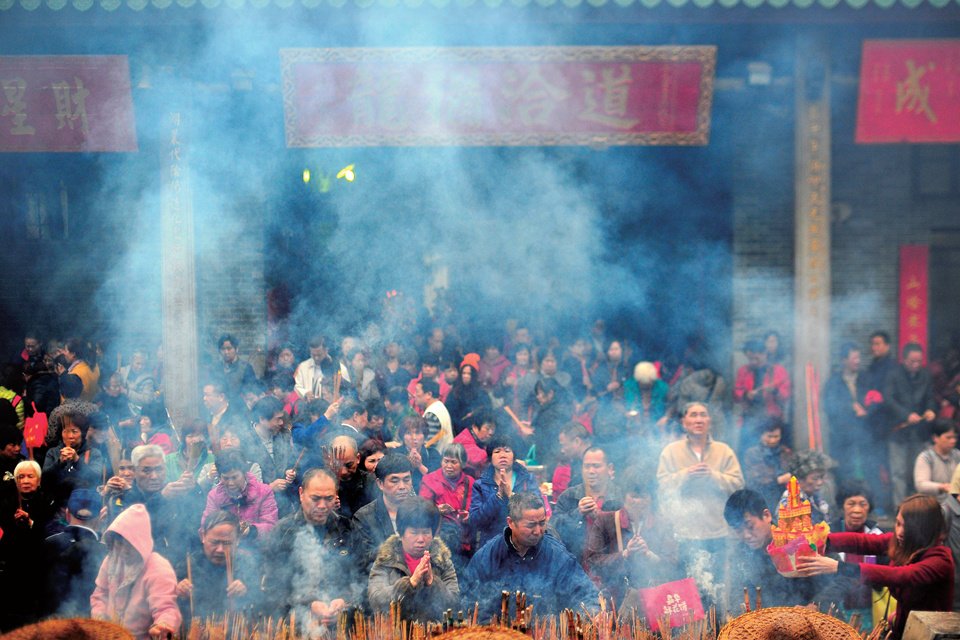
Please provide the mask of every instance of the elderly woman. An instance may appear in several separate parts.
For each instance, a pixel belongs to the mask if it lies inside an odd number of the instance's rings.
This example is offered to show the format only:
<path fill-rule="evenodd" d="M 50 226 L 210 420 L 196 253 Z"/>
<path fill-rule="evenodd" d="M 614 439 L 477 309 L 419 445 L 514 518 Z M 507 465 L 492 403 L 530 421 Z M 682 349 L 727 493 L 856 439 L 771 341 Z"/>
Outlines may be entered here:
<path fill-rule="evenodd" d="M 41 468 L 35 461 L 26 460 L 19 463 L 14 470 L 15 491 L 11 491 L 5 498 L 0 509 L 0 528 L 4 532 L 0 542 L 0 560 L 3 564 L 4 579 L 0 581 L 0 630 L 6 631 L 35 621 L 41 610 L 40 596 L 43 592 L 43 575 L 39 564 L 43 558 L 43 543 L 46 537 L 56 532 L 55 508 L 53 502 L 40 488 Z"/>
<path fill-rule="evenodd" d="M 399 602 L 402 619 L 426 621 L 442 619 L 443 611 L 458 604 L 460 592 L 456 573 L 449 550 L 442 540 L 433 536 L 440 522 L 440 513 L 434 505 L 422 499 L 410 499 L 400 506 L 396 516 L 397 533 L 388 538 L 380 548 L 370 574 L 368 586 L 368 597 L 372 609 L 387 612 L 391 602 Z"/>
<path fill-rule="evenodd" d="M 452 443 L 443 450 L 441 468 L 424 476 L 419 493 L 421 497 L 428 500 L 436 506 L 443 517 L 440 534 L 457 559 L 467 559 L 472 550 L 472 529 L 469 525 L 469 511 L 474 479 L 463 471 L 466 460 L 466 452 L 462 444 Z"/>
<path fill-rule="evenodd" d="M 863 481 L 851 479 L 841 483 L 836 493 L 836 503 L 841 512 L 830 524 L 831 531 L 835 533 L 845 532 L 882 535 L 877 523 L 869 518 L 872 502 L 871 493 L 867 485 Z M 869 586 L 861 584 L 855 578 L 838 576 L 836 580 L 828 581 L 815 599 L 819 602 L 831 602 L 840 604 L 845 618 L 854 613 L 858 613 L 861 617 L 865 628 L 873 628 L 872 603 L 880 594 L 874 594 Z M 832 555 L 840 561 L 878 563 L 878 555 L 862 555 L 842 552 Z M 886 557 L 881 557 L 880 562 L 886 561 Z"/>
<path fill-rule="evenodd" d="M 820 493 L 826 481 L 827 473 L 837 464 L 827 454 L 813 450 L 808 450 L 796 453 L 790 462 L 789 472 L 798 479 L 801 500 L 809 500 L 812 508 L 811 513 L 811 523 L 816 524 L 830 520 L 829 503 Z M 788 497 L 788 490 L 784 490 L 780 500 L 780 505 L 786 505 Z"/>
<path fill-rule="evenodd" d="M 239 532 L 241 536 L 251 539 L 265 536 L 278 522 L 278 509 L 276 500 L 270 487 L 257 479 L 247 470 L 248 464 L 238 450 L 226 450 L 219 453 L 216 458 L 216 466 L 219 473 L 219 483 L 207 494 L 206 505 L 201 520 L 202 527 L 211 515 L 221 510 L 231 512 L 239 518 Z"/>
<path fill-rule="evenodd" d="M 628 427 L 642 436 L 660 437 L 668 419 L 666 415 L 666 402 L 669 388 L 667 383 L 661 379 L 655 365 L 647 360 L 635 364 L 632 377 L 624 382 L 624 399 L 627 411 Z"/>
<path fill-rule="evenodd" d="M 100 620 L 117 620 L 139 640 L 166 638 L 178 631 L 182 620 L 176 597 L 176 576 L 170 563 L 154 549 L 150 517 L 144 505 L 134 504 L 121 513 L 103 535 L 109 552 L 101 565 L 91 603 L 91 617 Z"/>

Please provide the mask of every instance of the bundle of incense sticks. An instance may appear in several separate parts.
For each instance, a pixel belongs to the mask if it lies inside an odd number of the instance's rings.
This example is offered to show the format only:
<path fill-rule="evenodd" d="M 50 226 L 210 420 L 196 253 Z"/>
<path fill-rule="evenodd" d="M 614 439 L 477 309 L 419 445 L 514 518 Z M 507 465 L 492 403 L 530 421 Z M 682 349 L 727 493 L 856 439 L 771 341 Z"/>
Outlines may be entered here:
<path fill-rule="evenodd" d="M 473 612 L 465 611 L 454 616 L 452 610 L 446 611 L 442 621 L 416 622 L 403 619 L 400 603 L 392 602 L 388 611 L 365 617 L 360 611 L 342 612 L 322 636 L 331 640 L 432 640 L 445 632 L 474 627 L 478 630 L 522 629 L 535 640 L 715 640 L 720 630 L 716 609 L 711 608 L 703 620 L 689 622 L 683 626 L 671 628 L 669 619 L 661 620 L 660 632 L 653 632 L 645 620 L 632 609 L 621 615 L 614 614 L 612 606 L 603 606 L 598 613 L 592 613 L 583 605 L 578 605 L 581 610 L 566 609 L 555 616 L 535 616 L 527 602 L 527 594 L 501 592 L 501 615 L 492 626 L 477 625 L 479 603 L 475 604 Z M 306 622 L 303 634 L 297 628 L 296 616 L 292 612 L 287 618 L 257 618 L 232 611 L 221 617 L 194 618 L 188 633 L 184 630 L 179 636 L 191 640 L 305 640 L 319 628 L 311 621 Z M 879 627 L 869 632 L 861 631 L 862 640 L 884 640 L 890 632 L 884 627 Z M 511 595 L 519 604 L 517 619 L 510 619 L 509 602 Z M 861 620 L 850 619 L 859 625 Z M 503 608 L 506 603 L 506 616 Z"/>

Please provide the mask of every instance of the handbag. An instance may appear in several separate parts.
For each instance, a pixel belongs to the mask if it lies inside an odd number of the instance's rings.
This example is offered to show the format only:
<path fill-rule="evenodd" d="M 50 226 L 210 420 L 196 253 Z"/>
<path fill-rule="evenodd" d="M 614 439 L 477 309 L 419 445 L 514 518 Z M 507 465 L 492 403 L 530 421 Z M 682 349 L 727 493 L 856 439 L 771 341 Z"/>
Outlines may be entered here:
<path fill-rule="evenodd" d="M 33 450 L 44 445 L 49 427 L 48 418 L 46 413 L 38 411 L 34 403 L 31 403 L 34 412 L 33 416 L 27 418 L 25 422 L 24 431 L 24 441 L 28 451 L 30 459 L 33 459 Z"/>

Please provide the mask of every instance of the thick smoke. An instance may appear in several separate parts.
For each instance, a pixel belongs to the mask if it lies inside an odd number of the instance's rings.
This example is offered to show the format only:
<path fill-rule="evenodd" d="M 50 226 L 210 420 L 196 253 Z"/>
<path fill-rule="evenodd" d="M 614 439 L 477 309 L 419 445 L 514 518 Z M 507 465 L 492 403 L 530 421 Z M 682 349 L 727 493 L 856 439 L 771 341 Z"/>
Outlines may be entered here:
<path fill-rule="evenodd" d="M 291 306 L 284 333 L 298 342 L 318 331 L 334 337 L 359 332 L 378 319 L 385 292 L 395 289 L 420 306 L 426 285 L 435 285 L 457 323 L 499 335 L 505 317 L 518 317 L 544 335 L 582 332 L 594 317 L 607 317 L 618 333 L 643 344 L 652 359 L 680 350 L 693 334 L 725 350 L 730 302 L 729 203 L 708 174 L 689 170 L 712 154 L 711 149 L 563 148 L 286 149 L 284 141 L 279 49 L 286 46 L 378 46 L 384 44 L 471 44 L 560 43 L 567 34 L 563 26 L 514 22 L 507 31 L 487 27 L 488 40 L 426 21 L 411 33 L 386 21 L 365 18 L 317 27 L 271 11 L 256 25 L 211 13 L 174 33 L 139 42 L 117 41 L 112 51 L 129 55 L 140 152 L 101 159 L 79 207 L 101 213 L 115 250 L 101 257 L 102 275 L 88 324 L 75 330 L 109 337 L 114 349 L 127 354 L 134 345 L 152 347 L 160 340 L 160 150 L 169 134 L 169 112 L 182 113 L 185 160 L 190 171 L 196 232 L 199 330 L 202 350 L 223 330 L 253 331 L 243 353 L 264 345 L 265 290 L 288 291 Z M 304 167 L 329 176 L 352 162 L 358 170 L 354 184 L 334 179 L 326 193 L 299 180 Z M 264 263 L 239 258 L 264 249 Z M 692 285 L 706 282 L 691 301 Z"/>

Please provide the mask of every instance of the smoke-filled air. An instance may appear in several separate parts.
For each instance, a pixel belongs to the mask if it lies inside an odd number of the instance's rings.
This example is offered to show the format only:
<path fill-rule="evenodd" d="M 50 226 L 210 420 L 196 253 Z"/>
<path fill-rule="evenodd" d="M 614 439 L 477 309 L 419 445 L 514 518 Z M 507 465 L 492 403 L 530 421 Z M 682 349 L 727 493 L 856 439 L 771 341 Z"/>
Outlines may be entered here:
<path fill-rule="evenodd" d="M 948 277 L 908 257 L 932 245 L 933 264 L 953 268 L 947 248 L 957 189 L 917 143 L 906 161 L 897 144 L 861 144 L 857 107 L 862 42 L 901 38 L 955 47 L 956 21 L 853 22 L 847 2 L 776 10 L 763 3 L 540 3 L 169 3 L 29 7 L 0 3 L 0 244 L 3 368 L 0 390 L 0 629 L 12 638 L 335 638 L 339 640 L 423 640 L 458 630 L 558 640 L 711 640 L 774 623 L 849 637 L 902 639 L 911 611 L 954 611 L 960 452 L 956 451 L 960 360 L 947 303 L 930 301 L 930 335 L 912 333 L 927 320 L 927 298 L 907 298 L 911 274 L 940 292 Z M 593 132 L 580 138 L 573 119 L 554 130 L 497 131 L 483 140 L 472 131 L 503 117 L 507 85 L 476 93 L 477 77 L 508 83 L 532 68 L 548 99 L 576 99 L 599 77 L 678 129 L 627 140 Z M 75 65 L 94 56 L 120 56 L 122 91 L 83 121 L 111 129 L 133 112 L 125 149 L 56 148 L 85 94 L 56 84 L 61 126 L 45 133 L 27 93 L 47 65 Z M 797 200 L 818 185 L 794 145 L 814 139 L 834 163 L 832 210 L 810 224 Z M 391 71 L 413 48 L 423 57 L 424 80 L 371 73 L 365 112 L 338 94 L 366 55 Z M 628 77 L 638 46 L 658 65 L 694 65 L 703 78 L 665 75 L 639 89 Z M 29 114 L 51 149 L 4 137 L 11 126 L 23 133 Z M 883 202 L 919 203 L 910 230 Z M 832 139 L 800 117 L 822 104 Z M 496 77 L 507 47 L 531 57 Z M 563 64 L 545 63 L 536 47 L 563 47 Z M 602 126 L 633 126 L 623 104 Z M 918 110 L 923 92 L 901 96 L 899 110 Z M 684 106 L 693 105 L 694 131 L 681 131 Z M 586 113 L 615 105 L 588 94 Z M 564 64 L 577 70 L 562 83 L 550 73 Z M 469 46 L 467 62 L 442 57 Z M 828 310 L 814 319 L 808 297 Z"/>

